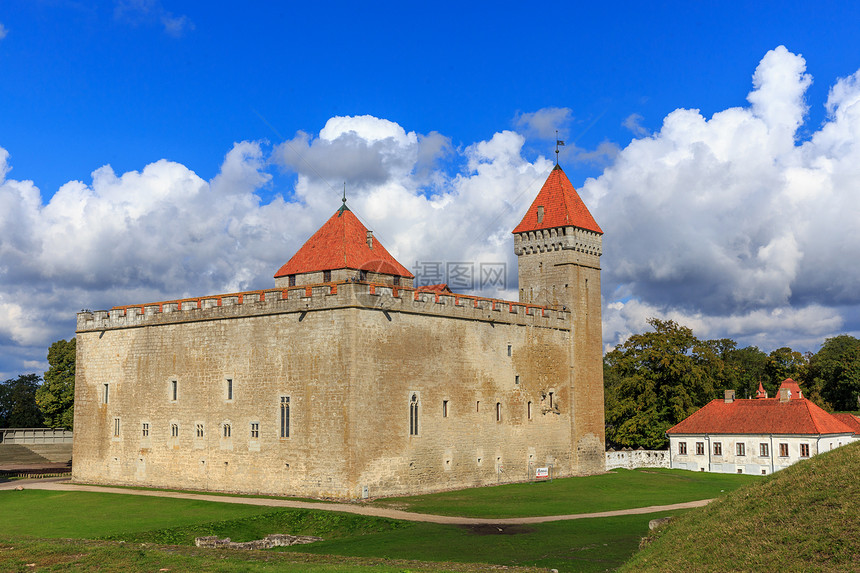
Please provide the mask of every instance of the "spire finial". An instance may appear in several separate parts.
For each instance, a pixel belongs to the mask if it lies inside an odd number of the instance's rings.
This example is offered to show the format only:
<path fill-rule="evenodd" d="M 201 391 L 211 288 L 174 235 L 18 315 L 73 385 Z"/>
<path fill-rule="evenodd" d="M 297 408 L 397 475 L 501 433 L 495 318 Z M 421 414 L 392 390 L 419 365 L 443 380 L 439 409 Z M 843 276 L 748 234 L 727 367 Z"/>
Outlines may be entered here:
<path fill-rule="evenodd" d="M 349 210 L 349 209 L 346 204 L 347 201 L 346 196 L 346 183 L 344 182 L 343 190 L 342 205 L 338 210 L 338 216 L 341 216 L 343 212 Z"/>
<path fill-rule="evenodd" d="M 565 144 L 564 140 L 559 140 L 558 137 L 558 130 L 556 130 L 556 147 L 555 151 L 556 157 L 556 166 L 560 165 L 559 164 L 559 146 L 564 146 Z"/>

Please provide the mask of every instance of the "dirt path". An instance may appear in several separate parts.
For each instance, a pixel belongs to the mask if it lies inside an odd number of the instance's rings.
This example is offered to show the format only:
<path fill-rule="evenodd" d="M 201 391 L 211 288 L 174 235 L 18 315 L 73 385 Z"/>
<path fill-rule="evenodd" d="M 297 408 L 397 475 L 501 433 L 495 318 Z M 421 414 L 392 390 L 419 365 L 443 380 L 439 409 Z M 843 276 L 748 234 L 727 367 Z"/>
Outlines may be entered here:
<path fill-rule="evenodd" d="M 235 497 L 231 496 L 147 490 L 141 490 L 85 485 L 73 484 L 65 478 L 35 480 L 16 480 L 0 484 L 0 490 L 13 489 L 20 486 L 26 489 L 34 489 L 58 491 L 77 491 L 161 497 L 274 507 L 333 511 L 404 520 L 459 525 L 479 525 L 496 524 L 500 525 L 533 524 L 554 521 L 642 514 L 700 507 L 708 504 L 712 499 L 672 504 L 590 513 L 512 518 L 476 518 L 423 514 L 356 504 L 338 503 L 318 503 L 279 499 Z"/>

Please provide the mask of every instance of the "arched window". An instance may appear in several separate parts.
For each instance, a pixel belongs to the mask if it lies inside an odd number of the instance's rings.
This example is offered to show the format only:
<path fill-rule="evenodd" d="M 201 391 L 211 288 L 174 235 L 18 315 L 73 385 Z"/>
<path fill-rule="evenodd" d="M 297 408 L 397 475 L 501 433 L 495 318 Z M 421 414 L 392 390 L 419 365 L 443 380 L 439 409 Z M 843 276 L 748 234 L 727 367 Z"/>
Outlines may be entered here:
<path fill-rule="evenodd" d="M 409 413 L 409 434 L 414 436 L 418 436 L 418 401 L 417 394 L 413 393 L 410 400 Z"/>

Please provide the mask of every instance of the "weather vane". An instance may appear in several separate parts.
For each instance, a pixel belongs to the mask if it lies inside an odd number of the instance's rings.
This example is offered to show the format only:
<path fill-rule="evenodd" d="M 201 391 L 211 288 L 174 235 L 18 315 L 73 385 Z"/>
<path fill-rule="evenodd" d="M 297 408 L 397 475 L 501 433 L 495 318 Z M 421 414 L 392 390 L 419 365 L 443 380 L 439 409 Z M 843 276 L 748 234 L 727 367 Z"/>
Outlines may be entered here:
<path fill-rule="evenodd" d="M 347 200 L 346 199 L 346 184 L 344 181 L 343 186 L 343 196 L 342 201 L 344 204 L 345 205 Z"/>
<path fill-rule="evenodd" d="M 556 130 L 556 151 L 555 149 L 556 157 L 556 164 L 558 167 L 559 161 L 559 147 L 561 146 L 565 146 L 565 142 L 563 140 L 559 140 L 558 137 L 558 130 Z"/>

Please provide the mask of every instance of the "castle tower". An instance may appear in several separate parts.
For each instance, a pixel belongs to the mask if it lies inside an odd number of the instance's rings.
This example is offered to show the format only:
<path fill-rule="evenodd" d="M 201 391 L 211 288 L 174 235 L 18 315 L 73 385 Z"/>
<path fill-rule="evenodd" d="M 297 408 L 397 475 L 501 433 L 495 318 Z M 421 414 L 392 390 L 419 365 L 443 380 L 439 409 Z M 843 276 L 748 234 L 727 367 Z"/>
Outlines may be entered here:
<path fill-rule="evenodd" d="M 382 283 L 397 286 L 412 287 L 414 276 L 389 253 L 347 206 L 345 197 L 343 204 L 318 231 L 311 236 L 289 261 L 274 274 L 276 288 L 345 281 Z"/>
<path fill-rule="evenodd" d="M 600 257 L 602 253 L 602 231 L 579 196 L 560 166 L 556 165 L 520 223 L 513 231 L 515 238 L 515 252 L 518 257 L 519 302 L 566 310 L 570 313 L 571 335 L 571 369 L 569 382 L 573 412 L 572 433 L 573 454 L 572 465 L 582 473 L 602 472 L 605 466 L 602 337 L 600 279 Z"/>

